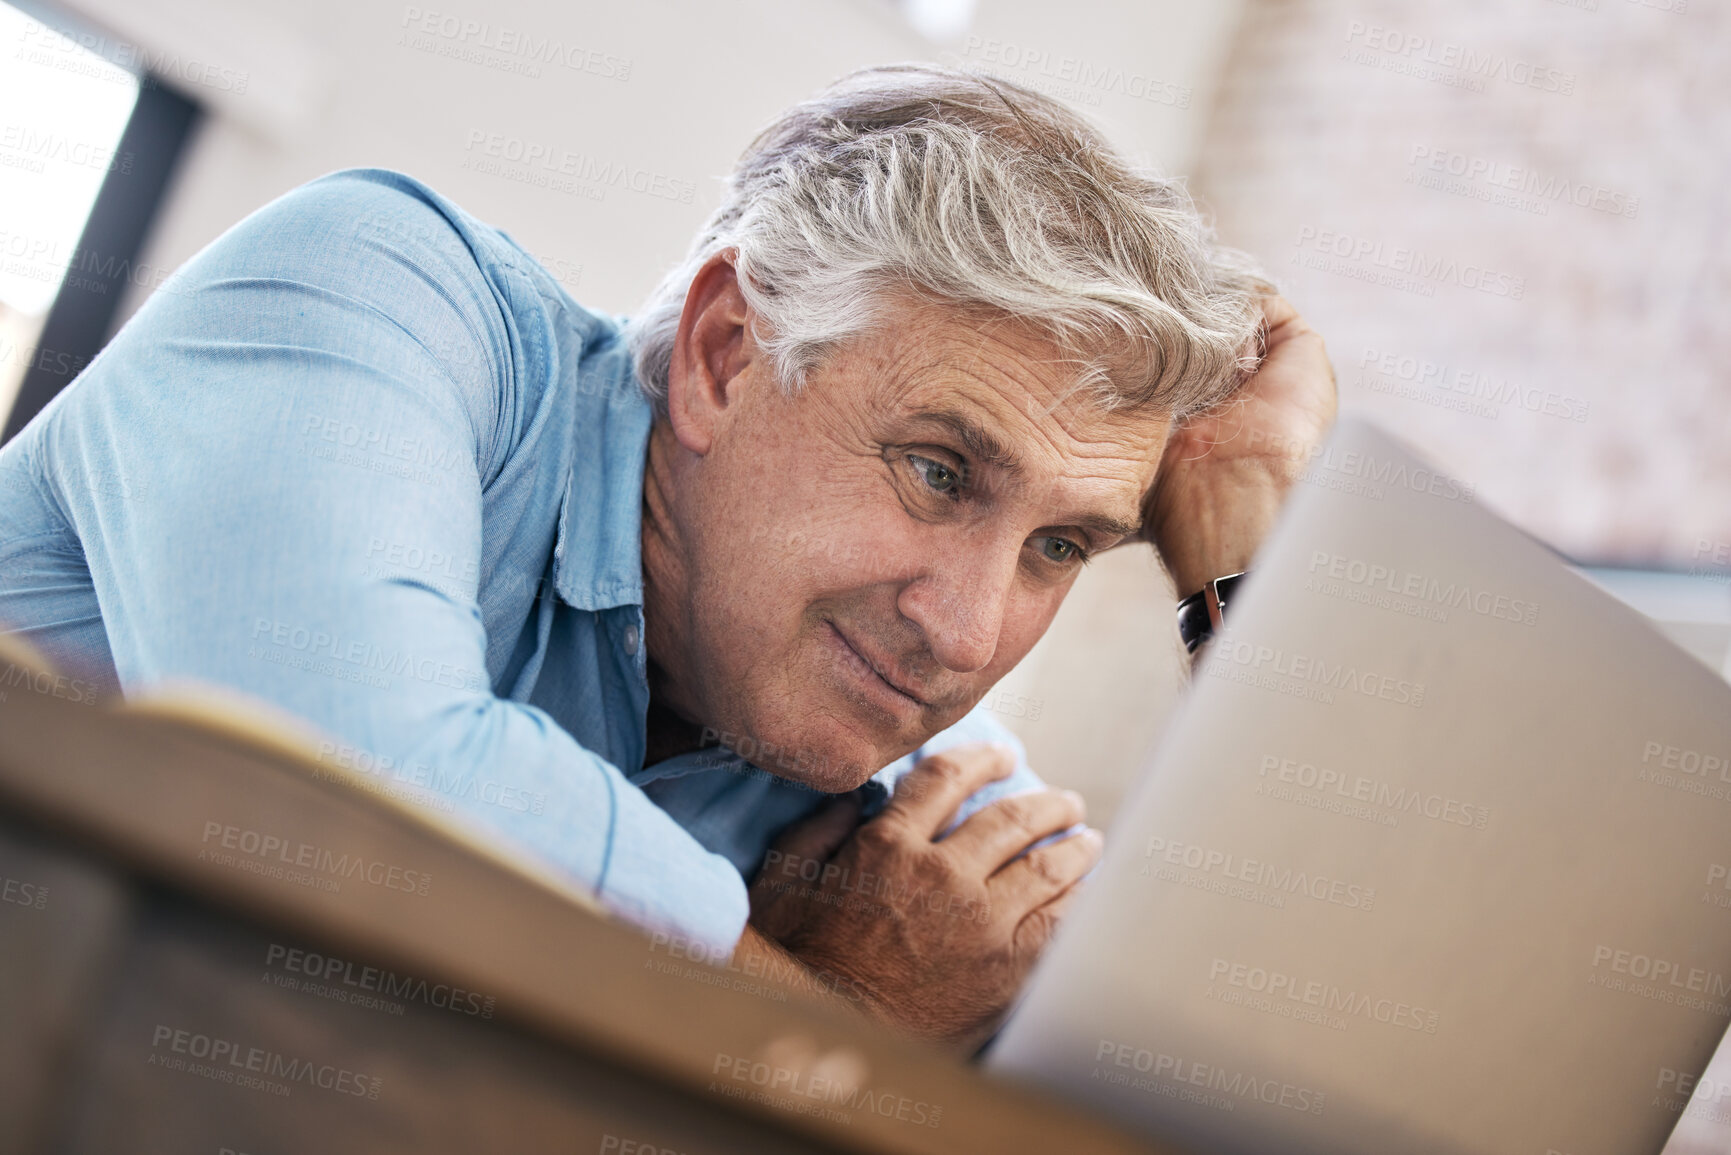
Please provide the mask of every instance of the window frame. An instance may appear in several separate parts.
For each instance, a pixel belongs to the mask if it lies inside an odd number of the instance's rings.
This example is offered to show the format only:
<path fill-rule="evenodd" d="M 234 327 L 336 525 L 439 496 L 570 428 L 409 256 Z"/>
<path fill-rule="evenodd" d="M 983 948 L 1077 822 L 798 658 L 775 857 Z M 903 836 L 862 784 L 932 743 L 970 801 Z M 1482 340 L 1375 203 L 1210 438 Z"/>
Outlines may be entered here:
<path fill-rule="evenodd" d="M 147 73 L 140 76 L 137 100 L 114 154 L 129 157 L 129 165 L 111 167 L 104 178 L 77 244 L 74 263 L 52 302 L 0 435 L 0 446 L 11 440 L 78 375 L 67 368 L 87 365 L 105 345 L 126 288 L 172 178 L 203 115 L 202 107 Z M 77 286 L 71 284 L 74 271 L 80 280 Z M 42 356 L 44 350 L 52 350 L 53 358 Z"/>

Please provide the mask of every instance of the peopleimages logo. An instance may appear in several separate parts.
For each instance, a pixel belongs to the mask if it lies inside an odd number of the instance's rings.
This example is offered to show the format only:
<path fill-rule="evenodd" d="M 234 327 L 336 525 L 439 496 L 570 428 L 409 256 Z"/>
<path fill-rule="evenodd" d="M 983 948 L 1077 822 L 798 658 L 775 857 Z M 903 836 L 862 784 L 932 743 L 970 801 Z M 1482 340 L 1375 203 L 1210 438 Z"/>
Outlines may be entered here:
<path fill-rule="evenodd" d="M 1420 33 L 1353 20 L 1348 22 L 1346 39 L 1349 46 L 1384 54 L 1392 71 L 1407 72 L 1424 79 L 1444 79 L 1481 92 L 1489 81 L 1499 81 L 1560 95 L 1572 95 L 1576 88 L 1575 74 L 1500 53 L 1484 50 Z M 1442 77 L 1426 70 L 1446 70 Z M 1377 63 L 1372 58 L 1361 63 Z"/>
<path fill-rule="evenodd" d="M 466 136 L 465 151 L 470 154 L 463 167 L 502 176 L 500 162 L 543 176 L 565 177 L 600 191 L 608 187 L 618 187 L 653 197 L 687 204 L 694 203 L 695 182 L 652 171 L 642 167 L 575 151 L 549 142 L 528 140 L 479 129 L 471 129 Z"/>
<path fill-rule="evenodd" d="M 755 955 L 741 959 L 730 946 L 721 946 L 658 931 L 651 935 L 650 954 L 665 950 L 668 959 L 650 958 L 645 960 L 645 969 L 704 984 L 743 992 L 777 1002 L 787 1002 L 788 988 L 816 987 L 831 995 L 857 1003 L 863 1002 L 864 994 L 851 980 L 824 969 L 813 970 L 787 956 Z M 683 966 L 685 960 L 701 966 Z"/>
<path fill-rule="evenodd" d="M 0 901 L 38 910 L 46 909 L 48 900 L 48 888 L 40 884 L 9 877 L 0 876 Z"/>
<path fill-rule="evenodd" d="M 1447 609 L 1465 608 L 1481 616 L 1529 626 L 1537 625 L 1538 606 L 1535 602 L 1472 586 L 1465 582 L 1448 582 L 1383 564 L 1317 550 L 1312 555 L 1308 573 L 1335 581 L 1429 603 Z"/>
<path fill-rule="evenodd" d="M 850 1112 L 863 1111 L 919 1126 L 937 1128 L 942 1122 L 943 1107 L 893 1090 L 871 1088 L 844 1077 L 827 1077 L 814 1071 L 797 1069 L 765 1061 L 722 1053 L 715 1057 L 709 1090 L 801 1114 L 808 1114 L 846 1124 L 853 1122 Z M 746 1086 L 732 1087 L 730 1082 Z"/>
<path fill-rule="evenodd" d="M 1703 577 L 1719 583 L 1731 583 L 1731 542 L 1698 538 L 1694 556 L 1695 563 L 1688 572 L 1692 577 Z"/>
<path fill-rule="evenodd" d="M 1702 902 L 1721 907 L 1731 907 L 1731 875 L 1726 864 L 1715 863 L 1708 865 L 1706 887 L 1702 894 Z M 1716 888 L 1727 893 L 1714 893 Z"/>
<path fill-rule="evenodd" d="M 1663 769 L 1677 771 L 1686 775 L 1717 778 L 1722 781 L 1731 782 L 1731 757 L 1706 753 L 1649 739 L 1644 745 L 1642 761 L 1645 765 L 1655 763 Z"/>
<path fill-rule="evenodd" d="M 1345 451 L 1330 446 L 1292 452 L 1288 457 L 1294 464 L 1290 472 L 1294 479 L 1324 488 L 1350 493 L 1380 501 L 1389 489 L 1405 489 L 1445 499 L 1472 502 L 1475 496 L 1474 484 L 1423 466 L 1411 466 L 1405 461 L 1357 451 Z"/>
<path fill-rule="evenodd" d="M 410 34 L 442 40 L 468 50 L 496 53 L 505 58 L 516 58 L 518 69 L 533 77 L 541 75 L 535 64 L 557 64 L 569 70 L 585 72 L 606 79 L 629 81 L 633 63 L 630 59 L 530 31 L 464 17 L 452 13 L 407 6 L 404 10 L 400 26 Z M 459 53 L 457 57 L 481 63 L 485 60 Z M 409 47 L 425 48 L 431 45 L 410 41 Z"/>
<path fill-rule="evenodd" d="M 1731 801 L 1731 753 L 1716 754 L 1678 746 L 1659 740 L 1648 740 L 1644 745 L 1640 764 L 1637 769 L 1637 780 L 1722 801 Z"/>
<path fill-rule="evenodd" d="M 92 683 L 80 679 L 33 669 L 9 661 L 0 672 L 0 702 L 5 700 L 4 688 L 19 688 L 39 694 L 63 699 L 70 702 L 93 705 L 99 700 L 97 687 Z"/>
<path fill-rule="evenodd" d="M 66 34 L 35 23 L 25 29 L 16 58 L 112 83 L 133 83 L 132 75 L 144 77 L 143 86 L 157 85 L 160 77 L 238 95 L 246 94 L 251 75 L 246 72 L 189 58 L 183 61 L 179 54 L 154 50 L 124 41 L 110 42 L 106 37 L 88 32 Z M 124 71 L 94 65 L 84 56 L 91 53 Z"/>
<path fill-rule="evenodd" d="M 323 995 L 334 993 L 342 996 L 340 1000 L 368 1005 L 356 999 L 356 993 L 420 1003 L 457 1014 L 490 1019 L 494 1016 L 495 998 L 449 984 L 434 983 L 375 967 L 356 964 L 338 957 L 273 943 L 266 950 L 265 965 L 310 981 L 304 989 L 311 994 Z M 335 988 L 327 993 L 320 985 Z M 401 1013 L 401 1006 L 394 1008 L 394 1013 Z"/>
<path fill-rule="evenodd" d="M 1724 974 L 1632 951 L 1599 944 L 1594 947 L 1592 965 L 1596 971 L 1603 968 L 1612 974 L 1628 976 L 1632 979 L 1644 981 L 1662 989 L 1720 999 L 1731 997 L 1731 978 Z"/>
<path fill-rule="evenodd" d="M 1393 826 L 1401 814 L 1418 815 L 1435 821 L 1476 829 L 1485 829 L 1491 812 L 1488 807 L 1473 804 L 1445 795 L 1390 783 L 1272 754 L 1261 757 L 1258 777 L 1269 781 L 1258 788 L 1258 794 L 1265 792 L 1264 785 L 1291 787 L 1291 791 L 1266 791 L 1284 801 L 1287 793 L 1353 803 L 1387 812 Z M 1322 809 L 1333 809 L 1328 806 L 1318 805 Z"/>
<path fill-rule="evenodd" d="M 917 906 L 935 914 L 985 923 L 991 915 L 989 904 L 974 897 L 921 886 L 906 879 L 897 880 L 881 874 L 844 867 L 837 863 L 773 849 L 768 851 L 757 881 L 773 893 L 798 893 L 801 897 L 863 913 L 880 913 L 898 918 L 905 908 Z"/>
<path fill-rule="evenodd" d="M 1215 957 L 1209 966 L 1208 980 L 1211 985 L 1219 985 L 1315 1009 L 1325 1014 L 1364 1019 L 1417 1032 L 1436 1034 L 1440 1019 L 1439 1013 L 1401 1000 L 1382 998 L 1315 980 L 1306 980 L 1284 972 Z"/>
<path fill-rule="evenodd" d="M 385 674 L 411 677 L 430 684 L 471 691 L 487 689 L 486 674 L 460 665 L 399 649 L 382 647 L 369 641 L 273 619 L 257 618 L 250 635 L 254 641 L 265 641 L 278 648 L 274 651 L 249 647 L 250 656 L 319 672 L 339 671 L 382 689 L 390 686 Z M 298 656 L 314 661 L 299 665 L 284 658 Z"/>
<path fill-rule="evenodd" d="M 961 55 L 1019 70 L 1064 84 L 1076 86 L 1079 95 L 1107 92 L 1181 109 L 1189 109 L 1193 94 L 1188 86 L 1165 80 L 1137 70 L 1098 64 L 1086 59 L 1067 55 L 1054 55 L 1045 49 L 1029 49 L 1010 42 L 969 35 Z M 1070 99 L 1070 93 L 1059 92 L 1054 94 Z M 1085 103 L 1099 104 L 1098 97 Z"/>
<path fill-rule="evenodd" d="M 1423 705 L 1425 685 L 1338 661 L 1334 662 L 1292 651 L 1235 639 L 1227 631 L 1213 641 L 1209 667 L 1211 675 L 1326 703 L 1333 703 L 1335 690 L 1415 708 Z"/>
<path fill-rule="evenodd" d="M 15 154 L 38 164 L 32 171 L 41 172 L 48 161 L 127 175 L 132 174 L 134 155 L 130 150 L 117 157 L 112 147 L 51 132 L 40 132 L 30 125 L 18 123 L 0 124 L 0 152 Z"/>
<path fill-rule="evenodd" d="M 1410 150 L 1408 182 L 1455 192 L 1460 195 L 1548 215 L 1548 203 L 1561 202 L 1611 215 L 1633 218 L 1638 214 L 1639 199 L 1621 191 L 1544 173 L 1530 166 L 1519 166 L 1424 144 L 1414 144 Z M 1444 183 L 1442 177 L 1456 178 Z"/>
<path fill-rule="evenodd" d="M 95 248 L 81 245 L 66 249 L 59 240 L 0 228 L 0 268 L 13 275 L 44 282 L 65 280 L 65 286 L 104 294 L 108 285 L 123 282 L 155 292 L 159 290 L 178 294 L 180 290 L 172 278 L 175 270 L 102 252 Z M 78 363 L 79 368 L 88 361 L 87 357 Z"/>
<path fill-rule="evenodd" d="M 304 436 L 317 438 L 331 444 L 442 471 L 455 470 L 473 459 L 461 447 L 443 446 L 413 437 L 405 437 L 388 429 L 370 429 L 320 414 L 310 414 L 305 417 L 302 432 Z"/>
<path fill-rule="evenodd" d="M 1138 873 L 1168 881 L 1187 881 L 1155 866 L 1180 867 L 1200 875 L 1209 875 L 1273 892 L 1262 897 L 1277 899 L 1264 905 L 1283 905 L 1282 895 L 1296 894 L 1348 908 L 1369 911 L 1374 905 L 1375 889 L 1223 851 L 1155 836 L 1148 839 L 1144 854 L 1147 861 Z M 1261 901 L 1256 895 L 1235 896 Z"/>
<path fill-rule="evenodd" d="M 1705 1074 L 1699 1076 L 1687 1071 L 1662 1066 L 1658 1071 L 1655 1090 L 1671 1096 L 1683 1096 L 1685 1100 L 1693 1099 L 1695 1105 L 1702 1108 L 1712 1107 L 1717 1108 L 1731 1097 L 1731 1079 L 1721 1078 L 1715 1079 Z M 1655 1102 L 1674 1110 L 1678 1108 L 1670 1104 Z M 1695 1114 L 1702 1112 L 1690 1111 Z"/>
<path fill-rule="evenodd" d="M 1303 225 L 1294 244 L 1300 251 L 1293 259 L 1299 265 L 1418 291 L 1423 295 L 1434 295 L 1434 284 L 1447 284 L 1517 301 L 1524 296 L 1525 277 L 1454 257 L 1432 254 L 1404 245 L 1386 245 L 1382 240 Z M 1328 265 L 1328 259 L 1346 263 L 1342 266 Z M 1301 259 L 1308 255 L 1318 259 Z"/>
<path fill-rule="evenodd" d="M 284 877 L 283 867 L 312 871 L 328 877 L 319 880 L 302 875 L 291 880 L 334 892 L 341 887 L 336 880 L 357 878 L 374 886 L 425 896 L 430 885 L 431 873 L 406 869 L 356 853 L 337 853 L 331 849 L 213 820 L 205 822 L 199 859 L 222 865 L 233 865 L 272 877 Z"/>
<path fill-rule="evenodd" d="M 521 813 L 542 814 L 545 808 L 546 794 L 465 771 L 450 772 L 417 760 L 402 761 L 361 748 L 326 740 L 320 742 L 317 757 L 321 764 L 332 764 L 376 780 L 365 785 L 402 783 L 416 791 L 424 791 L 440 796 L 437 800 L 406 791 L 400 794 L 386 789 L 384 793 L 427 803 L 443 802 L 439 809 L 452 810 L 449 799 L 465 799 Z M 326 772 L 324 778 L 353 782 L 349 778 Z"/>
<path fill-rule="evenodd" d="M 1101 1038 L 1097 1048 L 1092 1078 L 1112 1085 L 1121 1085 L 1178 1098 L 1216 1109 L 1235 1110 L 1241 1102 L 1249 1101 L 1304 1113 L 1322 1115 L 1326 1098 L 1323 1092 L 1218 1065 L 1137 1047 L 1131 1044 Z M 1149 1080 L 1132 1079 L 1131 1071 L 1143 1073 L 1172 1086 L 1166 1088 Z M 1179 1094 L 1178 1085 L 1216 1094 Z"/>
<path fill-rule="evenodd" d="M 153 1030 L 151 1064 L 201 1075 L 215 1080 L 249 1086 L 286 1096 L 294 1083 L 302 1084 L 335 1093 L 376 1100 L 382 1088 L 382 1079 L 331 1064 L 320 1064 L 310 1060 L 158 1023 Z M 188 1058 L 204 1063 L 187 1063 Z M 259 1085 L 269 1080 L 270 1086 Z"/>
<path fill-rule="evenodd" d="M 1548 390 L 1526 387 L 1505 378 L 1499 379 L 1467 367 L 1455 367 L 1419 354 L 1389 351 L 1366 347 L 1361 354 L 1360 369 L 1454 399 L 1458 398 L 1464 405 L 1481 402 L 1498 407 L 1517 407 L 1529 412 L 1576 422 L 1585 422 L 1591 408 L 1586 400 Z M 1360 383 L 1374 391 L 1387 392 L 1373 384 L 1367 384 L 1361 374 Z M 1496 417 L 1499 411 L 1491 411 L 1485 415 Z"/>

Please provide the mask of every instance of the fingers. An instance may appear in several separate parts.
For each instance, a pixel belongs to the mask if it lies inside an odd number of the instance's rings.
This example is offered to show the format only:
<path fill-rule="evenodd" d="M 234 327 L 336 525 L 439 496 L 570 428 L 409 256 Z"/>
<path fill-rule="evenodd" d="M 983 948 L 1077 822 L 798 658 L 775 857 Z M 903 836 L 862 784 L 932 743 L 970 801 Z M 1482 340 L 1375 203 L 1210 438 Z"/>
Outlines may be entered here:
<path fill-rule="evenodd" d="M 1075 825 L 1085 819 L 1085 805 L 1081 796 L 1073 791 L 1043 790 L 1010 796 L 989 805 L 972 815 L 943 840 L 947 848 L 984 867 L 984 872 L 990 874 L 1039 839 Z"/>
<path fill-rule="evenodd" d="M 1283 297 L 1276 296 L 1264 299 L 1264 312 L 1266 331 L 1264 342 L 1265 355 L 1295 339 L 1306 339 L 1314 343 L 1319 351 L 1323 349 L 1323 338 L 1304 319 L 1290 302 Z M 1332 363 L 1329 370 L 1332 376 Z"/>
<path fill-rule="evenodd" d="M 1099 861 L 1103 850 L 1103 837 L 1099 831 L 1089 828 L 1078 834 L 1039 848 L 1005 866 L 988 880 L 994 907 L 1001 905 L 1013 913 L 1027 911 L 1043 906 L 1070 888 Z"/>
<path fill-rule="evenodd" d="M 1028 962 L 1030 969 L 1055 932 L 1062 919 L 1070 912 L 1081 893 L 1078 888 L 1072 887 L 1051 900 L 1027 913 L 1016 926 L 1014 938 L 1018 951 Z"/>
<path fill-rule="evenodd" d="M 826 862 L 843 843 L 858 825 L 862 802 L 859 793 L 851 791 L 827 802 L 809 817 L 791 825 L 777 837 L 765 860 L 763 872 L 767 874 L 775 867 L 807 861 Z"/>
<path fill-rule="evenodd" d="M 1261 302 L 1264 318 L 1268 328 L 1271 332 L 1292 321 L 1302 321 L 1296 307 L 1286 298 L 1278 294 L 1272 294 L 1262 298 Z"/>
<path fill-rule="evenodd" d="M 924 758 L 898 782 L 893 798 L 877 820 L 906 826 L 910 832 L 927 839 L 934 838 L 949 822 L 965 799 L 990 782 L 1006 777 L 1015 769 L 1015 753 L 1007 744 L 971 742 L 956 745 Z"/>

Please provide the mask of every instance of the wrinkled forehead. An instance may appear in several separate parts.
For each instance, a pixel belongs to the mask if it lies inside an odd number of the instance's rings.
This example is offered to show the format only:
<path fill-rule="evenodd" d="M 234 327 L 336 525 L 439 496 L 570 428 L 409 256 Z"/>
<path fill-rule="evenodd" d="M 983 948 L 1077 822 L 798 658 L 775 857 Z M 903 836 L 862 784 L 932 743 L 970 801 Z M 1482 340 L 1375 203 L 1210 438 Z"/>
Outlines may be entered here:
<path fill-rule="evenodd" d="M 935 426 L 946 430 L 965 444 L 976 460 L 1009 468 L 1046 466 L 1064 472 L 1063 462 L 1130 457 L 1140 462 L 1164 443 L 1171 416 L 1162 410 L 1124 406 L 1108 409 L 1089 385 L 1087 361 L 1068 353 L 1038 327 L 1010 319 L 922 310 L 905 315 L 905 324 L 889 324 L 861 342 L 869 370 L 857 396 L 878 424 Z"/>

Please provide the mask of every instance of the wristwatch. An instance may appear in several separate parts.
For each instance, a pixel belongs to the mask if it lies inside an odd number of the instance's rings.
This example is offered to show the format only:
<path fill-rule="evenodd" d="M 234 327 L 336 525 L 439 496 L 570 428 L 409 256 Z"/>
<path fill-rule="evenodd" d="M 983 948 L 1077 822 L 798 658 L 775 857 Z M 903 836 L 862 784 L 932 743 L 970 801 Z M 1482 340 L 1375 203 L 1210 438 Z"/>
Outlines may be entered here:
<path fill-rule="evenodd" d="M 1223 628 L 1225 609 L 1241 581 L 1246 577 L 1247 570 L 1209 580 L 1201 590 L 1178 601 L 1176 612 L 1179 631 L 1188 652 L 1193 654 L 1201 644 Z"/>

